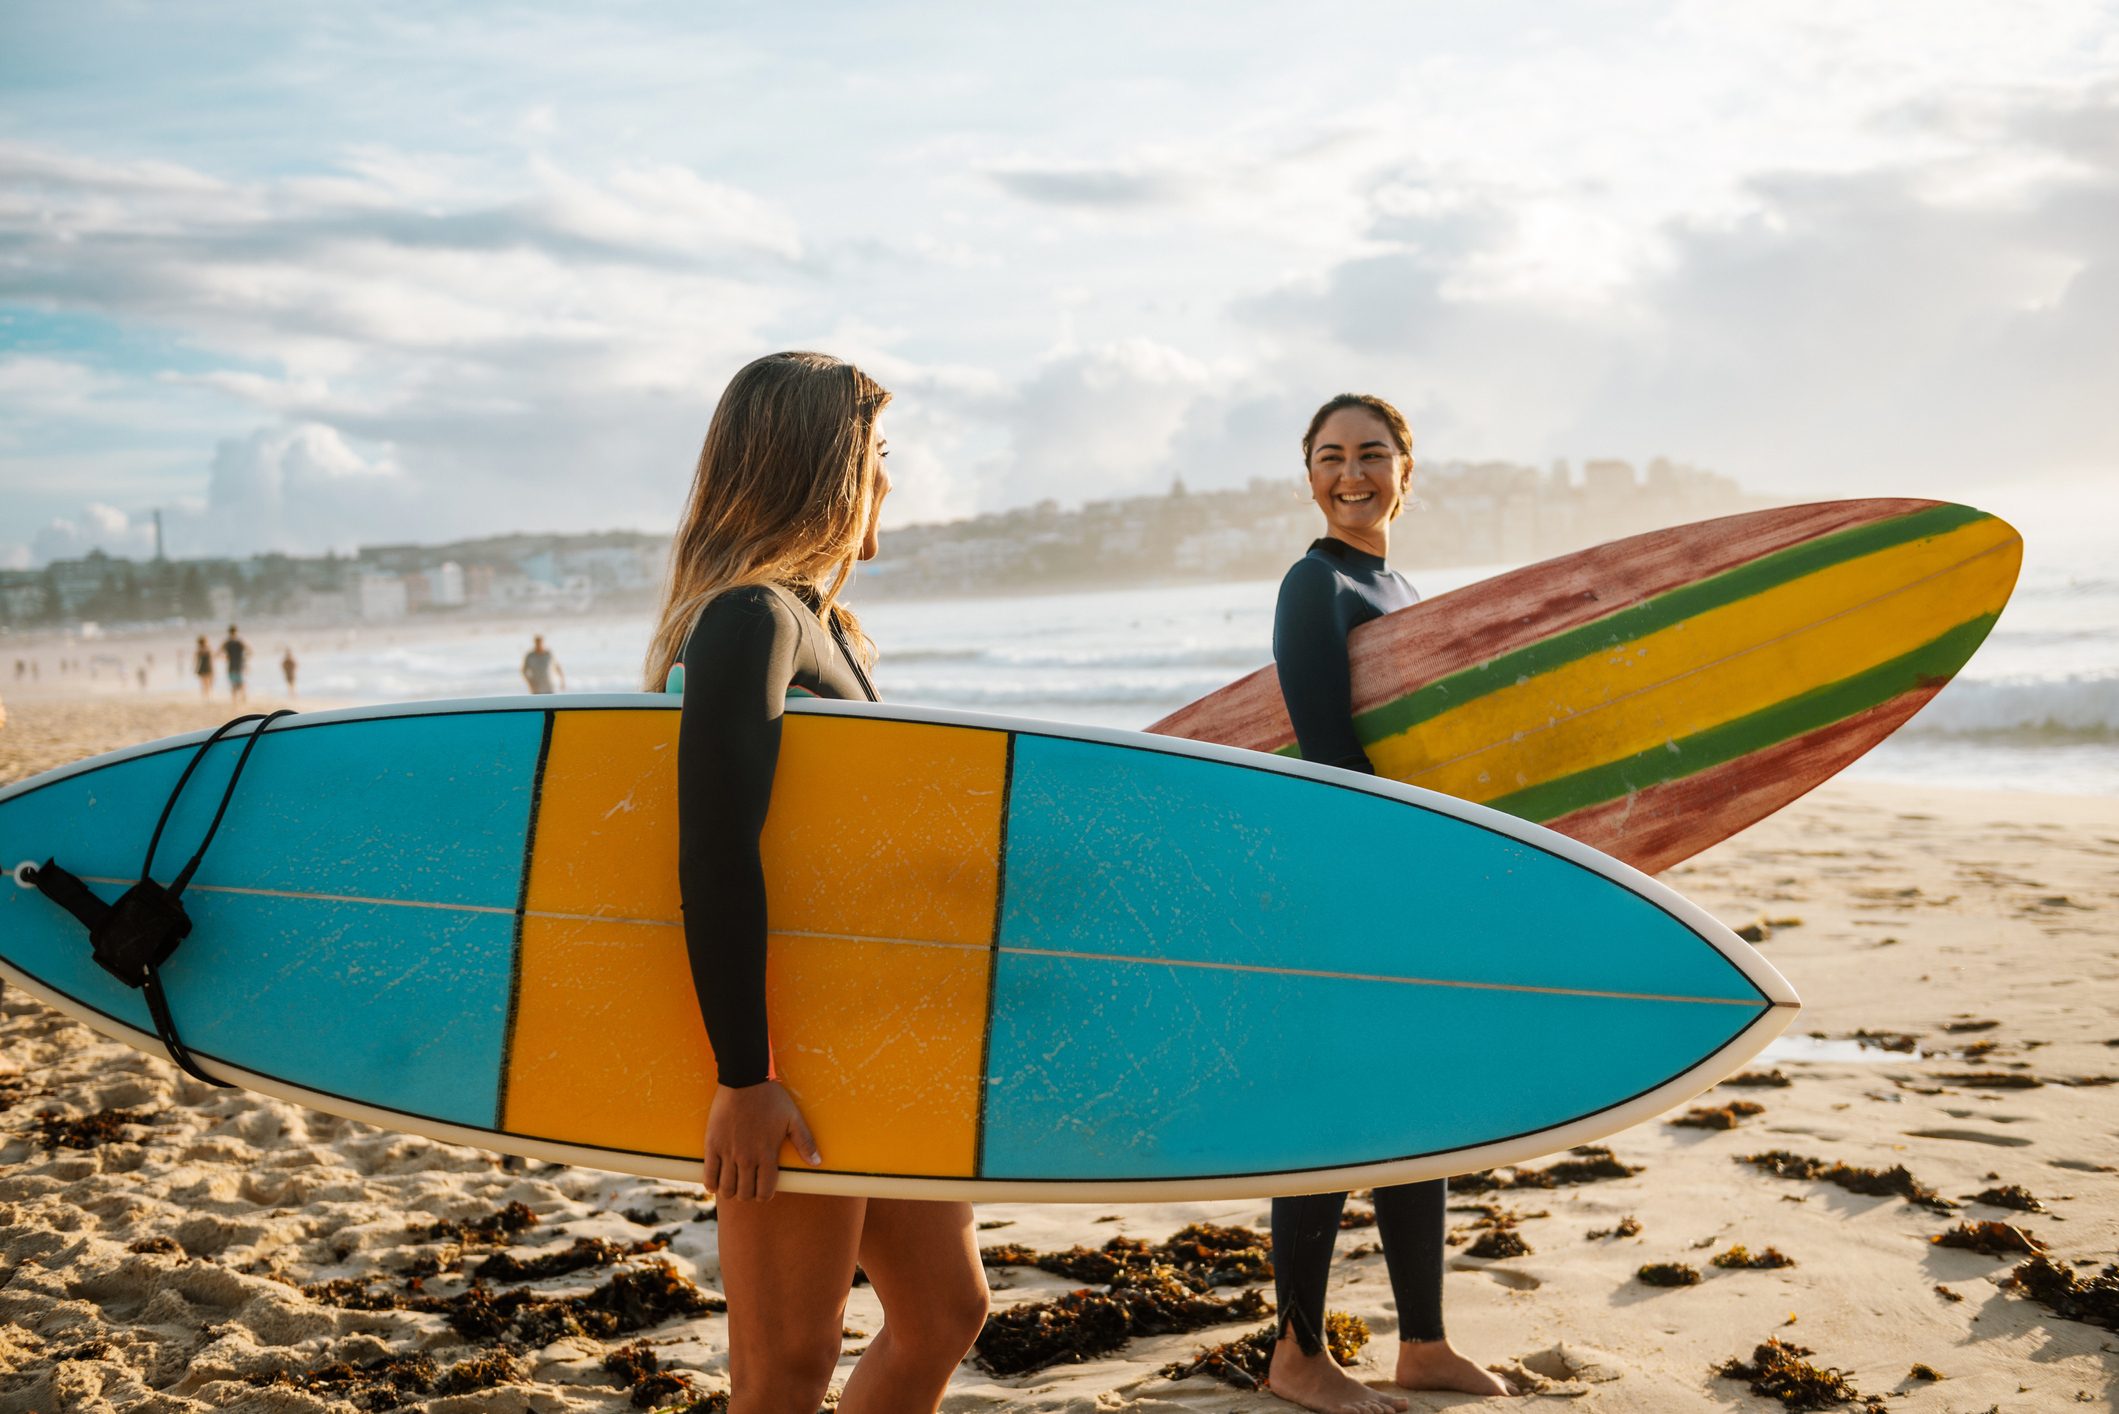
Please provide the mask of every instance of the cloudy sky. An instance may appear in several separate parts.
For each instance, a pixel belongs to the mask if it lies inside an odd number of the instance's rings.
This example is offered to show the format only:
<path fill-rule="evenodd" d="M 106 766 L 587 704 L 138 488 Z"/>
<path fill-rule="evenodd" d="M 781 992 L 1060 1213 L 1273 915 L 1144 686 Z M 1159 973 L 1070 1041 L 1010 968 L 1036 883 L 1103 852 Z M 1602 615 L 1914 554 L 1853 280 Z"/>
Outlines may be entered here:
<path fill-rule="evenodd" d="M 889 418 L 900 523 L 1024 504 L 1298 473 L 1297 438 L 1310 407 L 1342 388 L 1382 392 L 1410 413 L 1423 458 L 1677 457 L 1786 495 L 1917 494 L 1971 500 L 2049 536 L 2081 535 L 2119 511 L 2119 11 L 2075 0 L 1736 3 L 972 5 L 282 5 L 73 1 L 0 10 L 0 565 L 146 548 L 146 512 L 164 507 L 174 554 L 298 550 L 531 529 L 669 526 L 718 389 L 744 360 L 779 347 L 817 347 L 859 360 L 898 394 Z"/>

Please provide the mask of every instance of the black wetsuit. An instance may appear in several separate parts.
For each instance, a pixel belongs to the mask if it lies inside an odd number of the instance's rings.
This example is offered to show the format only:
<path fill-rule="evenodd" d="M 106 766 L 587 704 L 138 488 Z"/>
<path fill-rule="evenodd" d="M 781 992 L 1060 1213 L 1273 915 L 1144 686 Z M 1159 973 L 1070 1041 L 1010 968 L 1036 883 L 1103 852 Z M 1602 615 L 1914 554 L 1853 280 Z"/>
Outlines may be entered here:
<path fill-rule="evenodd" d="M 678 749 L 679 878 L 687 949 L 703 1018 L 715 1055 L 720 1086 L 754 1085 L 772 1075 L 765 995 L 767 903 L 759 840 L 769 807 L 785 702 L 792 689 L 823 697 L 875 699 L 870 682 L 840 635 L 823 627 L 814 611 L 787 589 L 757 586 L 723 592 L 702 610 L 683 652 L 684 686 Z"/>
<path fill-rule="evenodd" d="M 1283 578 L 1276 609 L 1273 648 L 1279 681 L 1303 759 L 1374 774 L 1353 728 L 1348 639 L 1353 627 L 1417 602 L 1417 593 L 1384 560 L 1331 538 L 1318 539 Z M 1442 1338 L 1442 1287 L 1446 1194 L 1444 1180 L 1374 1189 L 1373 1200 L 1404 1341 Z M 1347 1193 L 1278 1198 L 1272 1205 L 1273 1248 L 1279 1315 L 1306 1353 L 1315 1353 L 1322 1346 L 1322 1325 L 1332 1257 Z"/>

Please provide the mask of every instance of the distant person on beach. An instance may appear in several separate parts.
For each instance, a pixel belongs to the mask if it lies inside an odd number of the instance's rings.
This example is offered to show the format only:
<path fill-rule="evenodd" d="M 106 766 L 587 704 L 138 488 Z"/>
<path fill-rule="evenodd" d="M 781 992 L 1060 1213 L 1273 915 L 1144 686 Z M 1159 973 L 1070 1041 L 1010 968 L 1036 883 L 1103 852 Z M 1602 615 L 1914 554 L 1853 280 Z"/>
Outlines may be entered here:
<path fill-rule="evenodd" d="M 287 692 L 290 697 L 295 695 L 298 663 L 290 644 L 284 651 L 280 665 L 285 682 Z"/>
<path fill-rule="evenodd" d="M 136 668 L 135 675 L 140 690 L 144 693 L 148 689 L 149 669 L 144 663 Z"/>
<path fill-rule="evenodd" d="M 1272 647 L 1278 678 L 1303 760 L 1374 774 L 1353 724 L 1348 637 L 1354 627 L 1418 601 L 1410 582 L 1387 565 L 1390 525 L 1407 503 L 1414 466 L 1411 433 L 1402 413 L 1379 397 L 1342 393 L 1317 409 L 1302 440 L 1308 494 L 1325 516 L 1326 531 L 1288 571 L 1279 590 Z M 1279 1336 L 1270 1362 L 1269 1391 L 1304 1408 L 1331 1414 L 1391 1414 L 1407 1408 L 1406 1400 L 1378 1394 L 1337 1366 L 1323 1340 L 1323 1319 L 1332 1258 L 1347 1193 L 1275 1198 L 1271 1209 Z M 1375 1188 L 1372 1200 L 1397 1310 L 1400 1338 L 1393 1382 L 1403 1388 L 1504 1396 L 1517 1393 L 1513 1386 L 1454 1350 L 1444 1334 L 1442 1311 L 1447 1189 L 1445 1180 Z M 1357 926 L 1361 902 L 1350 898 L 1350 926 Z"/>
<path fill-rule="evenodd" d="M 787 1142 L 812 1167 L 825 1162 L 793 1097 L 774 1074 L 766 986 L 769 902 L 759 845 L 778 761 L 784 703 L 794 693 L 871 700 L 871 644 L 839 597 L 856 563 L 876 554 L 878 512 L 891 486 L 877 417 L 890 395 L 853 365 L 816 353 L 778 353 L 739 370 L 716 404 L 673 544 L 671 567 L 643 675 L 649 690 L 682 691 L 677 757 L 678 877 L 687 952 L 718 1074 L 704 1134 L 702 1181 L 717 1196 L 720 1273 L 727 1304 L 733 1411 L 813 1411 L 824 1397 L 841 1353 L 844 1308 L 858 1262 L 884 1306 L 884 1324 L 851 1373 L 837 1408 L 847 1414 L 932 1412 L 982 1327 L 989 1302 L 970 1204 L 779 1191 L 781 1145 Z"/>
<path fill-rule="evenodd" d="M 533 637 L 533 647 L 524 657 L 520 672 L 532 694 L 549 694 L 555 691 L 553 678 L 556 673 L 559 690 L 565 687 L 565 672 L 547 648 L 541 635 Z"/>
<path fill-rule="evenodd" d="M 238 627 L 232 624 L 228 628 L 228 636 L 221 646 L 220 653 L 226 663 L 232 703 L 247 702 L 247 691 L 245 683 L 245 670 L 249 648 L 248 644 L 239 636 Z"/>
<path fill-rule="evenodd" d="M 214 673 L 214 653 L 205 635 L 198 635 L 194 652 L 194 671 L 200 686 L 202 698 L 210 697 Z"/>

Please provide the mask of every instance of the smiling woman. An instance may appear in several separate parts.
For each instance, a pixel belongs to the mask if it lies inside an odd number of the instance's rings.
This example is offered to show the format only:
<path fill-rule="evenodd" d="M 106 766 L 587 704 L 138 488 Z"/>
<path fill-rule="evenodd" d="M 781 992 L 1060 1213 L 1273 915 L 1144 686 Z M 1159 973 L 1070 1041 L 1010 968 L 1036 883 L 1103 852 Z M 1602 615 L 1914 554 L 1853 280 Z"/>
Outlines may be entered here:
<path fill-rule="evenodd" d="M 1332 398 L 1314 413 L 1302 442 L 1309 493 L 1325 517 L 1327 531 L 1285 575 L 1276 607 L 1273 650 L 1282 692 L 1303 759 L 1374 775 L 1353 724 L 1348 639 L 1354 628 L 1419 600 L 1409 581 L 1386 565 L 1390 526 L 1408 502 L 1414 463 L 1411 430 L 1399 409 L 1378 396 L 1347 393 Z M 1403 1399 L 1375 1394 L 1338 1366 L 1323 1341 L 1324 1303 L 1346 1192 L 1275 1199 L 1272 1214 L 1280 1335 L 1272 1358 L 1270 1388 L 1288 1400 L 1322 1414 L 1393 1414 L 1408 1407 Z M 1442 1308 L 1446 1183 L 1440 1179 L 1374 1188 L 1373 1201 L 1402 1335 L 1393 1381 L 1403 1387 L 1498 1395 L 1515 1392 L 1510 1385 L 1454 1350 L 1443 1333 Z M 1349 896 L 1349 915 L 1363 916 L 1363 899 Z"/>

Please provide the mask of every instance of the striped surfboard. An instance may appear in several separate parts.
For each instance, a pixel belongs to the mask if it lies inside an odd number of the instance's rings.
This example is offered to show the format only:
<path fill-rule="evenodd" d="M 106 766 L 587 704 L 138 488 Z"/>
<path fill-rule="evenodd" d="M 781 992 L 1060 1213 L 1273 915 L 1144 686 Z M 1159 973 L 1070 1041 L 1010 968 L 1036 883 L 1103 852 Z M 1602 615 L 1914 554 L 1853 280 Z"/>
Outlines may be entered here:
<path fill-rule="evenodd" d="M 1545 824 L 1647 872 L 1662 870 L 1732 835 L 1819 785 L 1905 723 L 1945 685 L 1984 640 L 2011 594 L 2021 564 L 2022 539 L 2005 521 L 1967 506 L 1919 500 L 1871 499 L 1815 503 L 1719 518 L 1628 538 L 1511 572 L 1406 608 L 1355 629 L 1350 650 L 1356 729 L 1379 774 Z M 1269 666 L 1158 721 L 1148 731 L 1292 756 L 1298 753 L 1274 669 Z"/>
<path fill-rule="evenodd" d="M 1757 1052 L 1791 1020 L 1797 998 L 1759 954 L 1669 888 L 1560 835 L 1449 797 L 1269 756 L 1138 734 L 876 704 L 791 702 L 763 845 L 770 903 L 769 1008 L 777 1068 L 814 1127 L 827 1168 L 789 1170 L 790 1188 L 915 1198 L 1106 1200 L 1285 1193 L 1408 1180 L 1517 1161 L 1606 1135 L 1693 1096 Z M 303 714 L 267 730 L 186 900 L 197 926 L 164 970 L 179 1031 L 210 1072 L 253 1090 L 394 1129 L 555 1161 L 695 1181 L 713 1070 L 679 922 L 674 792 L 678 699 L 630 693 L 403 705 Z M 109 898 L 135 876 L 156 815 L 202 733 L 95 759 L 0 790 L 0 859 L 60 862 Z M 161 1053 L 140 997 L 97 969 L 80 926 L 35 890 L 0 883 L 0 974 L 111 1037 Z M 243 738 L 213 746 L 172 817 L 158 874 L 165 879 L 203 833 Z"/>

